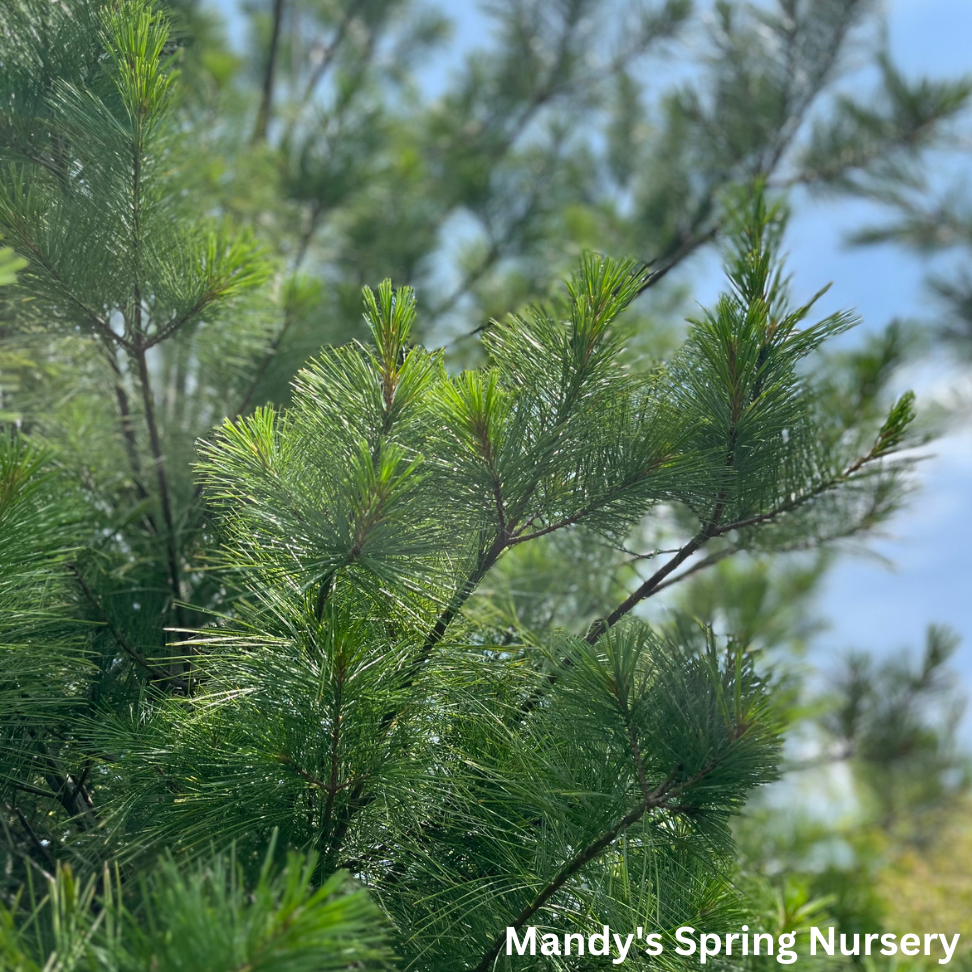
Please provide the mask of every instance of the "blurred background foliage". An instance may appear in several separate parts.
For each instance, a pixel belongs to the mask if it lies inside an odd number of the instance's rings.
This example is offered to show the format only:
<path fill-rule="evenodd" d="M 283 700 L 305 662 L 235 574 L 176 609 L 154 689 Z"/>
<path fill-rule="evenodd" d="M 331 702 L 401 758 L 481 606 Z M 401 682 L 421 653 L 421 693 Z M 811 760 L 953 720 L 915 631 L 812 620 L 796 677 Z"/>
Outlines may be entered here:
<path fill-rule="evenodd" d="M 495 0 L 483 6 L 491 37 L 459 57 L 449 47 L 455 8 L 414 0 L 241 0 L 229 23 L 243 43 L 228 43 L 226 13 L 197 0 L 167 0 L 173 30 L 163 53 L 178 70 L 173 124 L 158 133 L 159 185 L 178 185 L 153 217 L 196 227 L 167 244 L 185 256 L 176 279 L 163 281 L 178 330 L 141 336 L 155 400 L 140 405 L 133 374 L 112 343 L 83 341 L 84 314 L 68 322 L 78 333 L 53 349 L 48 334 L 57 294 L 26 297 L 12 281 L 37 241 L 16 230 L 27 218 L 6 202 L 0 266 L 0 419 L 35 431 L 57 451 L 56 469 L 30 500 L 32 510 L 58 506 L 49 549 L 71 566 L 31 623 L 50 625 L 60 657 L 93 664 L 56 618 L 64 603 L 90 624 L 99 691 L 123 704 L 143 690 L 130 671 L 116 678 L 118 644 L 141 674 L 171 667 L 168 639 L 226 606 L 227 592 L 201 559 L 210 534 L 191 469 L 196 440 L 222 419 L 289 402 L 295 373 L 318 349 L 364 337 L 360 288 L 387 278 L 417 288 L 421 342 L 443 349 L 452 369 L 482 360 L 481 336 L 507 315 L 552 298 L 556 284 L 586 250 L 636 258 L 650 268 L 652 285 L 623 318 L 628 340 L 651 363 L 679 344 L 693 307 L 693 268 L 719 242 L 731 187 L 758 177 L 781 196 L 800 186 L 806 200 L 837 195 L 869 199 L 888 213 L 879 226 L 859 228 L 858 241 L 954 255 L 954 271 L 932 280 L 940 307 L 928 329 L 892 321 L 817 364 L 834 422 L 882 416 L 898 369 L 932 345 L 965 362 L 972 352 L 972 200 L 955 182 L 942 190 L 942 160 L 966 151 L 971 80 L 910 80 L 894 65 L 883 39 L 881 6 L 870 0 L 775 0 L 766 3 L 609 0 Z M 784 930 L 835 919 L 842 931 L 962 931 L 959 962 L 970 967 L 972 868 L 969 763 L 958 732 L 963 697 L 949 666 L 956 640 L 930 618 L 926 644 L 889 660 L 848 653 L 822 665 L 805 650 L 821 626 L 814 594 L 840 551 L 751 552 L 739 559 L 727 540 L 652 612 L 661 625 L 689 615 L 761 654 L 787 678 L 789 733 L 783 781 L 749 805 L 737 822 L 740 885 L 765 904 L 766 926 Z M 484 628 L 540 644 L 552 627 L 583 631 L 640 576 L 683 526 L 675 509 L 668 520 L 635 531 L 623 548 L 570 532 L 512 550 L 469 603 L 468 615 Z M 66 113 L 88 110 L 67 88 L 91 82 L 101 52 L 66 42 L 98 4 L 15 0 L 0 15 L 5 42 L 0 134 L 5 162 L 42 166 L 54 181 L 72 179 L 56 137 L 44 134 L 52 96 Z M 32 843 L 30 794 L 3 803 L 9 878 L 16 847 Z M 162 558 L 154 539 L 164 530 L 148 498 L 164 459 L 172 549 Z M 132 434 L 92 439 L 88 432 L 116 402 Z M 65 245 L 96 254 L 117 249 L 90 247 L 103 214 L 92 211 Z M 72 503 L 100 516 L 95 542 L 79 540 Z M 111 274 L 95 255 L 76 271 L 87 287 Z M 233 246 L 205 242 L 216 223 L 233 228 Z M 845 81 L 867 64 L 876 83 L 864 90 Z M 160 876 L 156 895 L 182 878 Z M 430 82 L 429 64 L 446 64 Z M 118 332 L 117 320 L 92 325 Z"/>

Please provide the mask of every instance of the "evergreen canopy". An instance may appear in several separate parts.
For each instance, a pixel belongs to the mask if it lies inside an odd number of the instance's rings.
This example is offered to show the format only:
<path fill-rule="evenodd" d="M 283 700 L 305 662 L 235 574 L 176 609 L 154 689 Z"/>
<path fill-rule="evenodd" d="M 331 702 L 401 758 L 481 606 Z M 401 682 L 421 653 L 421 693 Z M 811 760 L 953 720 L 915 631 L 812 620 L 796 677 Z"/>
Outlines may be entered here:
<path fill-rule="evenodd" d="M 248 233 L 205 208 L 182 159 L 167 22 L 151 2 L 44 4 L 12 3 L 3 46 L 4 164 L 0 177 L 0 229 L 24 262 L 1 296 L 12 337 L 0 467 L 0 786 L 7 865 L 0 954 L 11 969 L 273 969 L 398 967 L 455 971 L 503 968 L 506 928 L 537 924 L 555 928 L 720 926 L 741 907 L 728 821 L 754 787 L 775 778 L 782 722 L 769 669 L 744 640 L 723 639 L 683 618 L 651 626 L 634 609 L 673 583 L 738 552 L 816 548 L 873 530 L 899 504 L 909 460 L 899 454 L 914 414 L 907 394 L 880 418 L 835 407 L 813 366 L 823 342 L 854 324 L 846 313 L 814 320 L 814 301 L 791 303 L 779 251 L 785 213 L 759 183 L 724 196 L 726 292 L 665 362 L 649 360 L 628 337 L 622 315 L 661 270 L 588 253 L 561 294 L 487 328 L 482 366 L 457 373 L 417 340 L 416 296 L 386 281 L 363 295 L 370 340 L 324 350 L 297 374 L 288 406 L 248 407 L 273 330 L 262 313 L 273 262 Z M 598 549 L 621 549 L 655 520 L 670 522 L 678 547 L 644 556 L 658 569 L 604 585 L 605 598 L 587 626 L 519 625 L 490 605 L 487 579 L 543 546 L 599 569 Z"/>

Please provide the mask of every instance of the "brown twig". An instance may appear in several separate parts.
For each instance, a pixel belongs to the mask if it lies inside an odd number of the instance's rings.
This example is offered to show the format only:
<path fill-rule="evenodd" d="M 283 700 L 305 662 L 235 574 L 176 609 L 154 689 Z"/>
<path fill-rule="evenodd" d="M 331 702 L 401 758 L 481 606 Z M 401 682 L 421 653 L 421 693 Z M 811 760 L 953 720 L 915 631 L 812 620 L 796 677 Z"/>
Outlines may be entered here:
<path fill-rule="evenodd" d="M 123 633 L 114 623 L 97 596 L 85 579 L 75 563 L 67 563 L 67 568 L 77 581 L 86 599 L 96 610 L 117 643 L 130 658 L 146 670 L 155 681 L 161 677 L 158 669 L 154 666 L 132 646 Z"/>
<path fill-rule="evenodd" d="M 58 800 L 58 795 L 50 790 L 46 790 L 14 780 L 7 779 L 7 782 L 16 789 L 29 794 L 56 801 Z"/>
<path fill-rule="evenodd" d="M 145 351 L 143 346 L 135 346 L 134 357 L 137 365 L 145 415 L 159 492 L 160 503 L 166 530 L 166 547 L 168 563 L 169 582 L 172 589 L 173 603 L 178 626 L 183 629 L 185 625 L 181 605 L 181 593 L 180 572 L 176 533 L 168 481 L 156 416 Z"/>
<path fill-rule="evenodd" d="M 14 811 L 32 843 L 37 851 L 48 863 L 53 871 L 56 866 L 52 856 L 49 851 L 42 843 L 31 825 L 19 807 L 14 806 Z"/>
<path fill-rule="evenodd" d="M 596 858 L 622 834 L 641 819 L 647 812 L 657 809 L 677 809 L 670 806 L 671 801 L 710 773 L 718 764 L 718 759 L 714 759 L 689 779 L 676 785 L 672 774 L 656 788 L 645 793 L 643 800 L 593 842 L 573 856 L 561 869 L 537 894 L 531 902 L 506 927 L 518 930 L 538 911 L 575 875 L 587 864 Z M 473 972 L 489 972 L 499 953 L 505 939 L 505 932 L 498 934 L 480 962 Z"/>
<path fill-rule="evenodd" d="M 607 629 L 611 627 L 632 610 L 638 603 L 654 594 L 661 583 L 679 566 L 714 536 L 724 508 L 724 500 L 716 503 L 710 518 L 692 539 L 679 549 L 678 553 L 670 559 L 644 582 L 606 617 L 593 624 L 584 639 L 593 645 Z"/>
<path fill-rule="evenodd" d="M 272 27 L 270 45 L 262 87 L 261 99 L 251 143 L 255 145 L 266 140 L 270 120 L 275 82 L 276 65 L 280 42 L 281 30 L 285 0 L 274 0 Z"/>
<path fill-rule="evenodd" d="M 341 708 L 343 696 L 345 669 L 343 656 L 339 655 L 337 662 L 337 675 L 332 713 L 330 768 L 330 775 L 324 812 L 321 827 L 321 844 L 325 840 L 330 829 L 336 794 L 338 790 L 339 755 L 340 732 L 342 717 Z"/>

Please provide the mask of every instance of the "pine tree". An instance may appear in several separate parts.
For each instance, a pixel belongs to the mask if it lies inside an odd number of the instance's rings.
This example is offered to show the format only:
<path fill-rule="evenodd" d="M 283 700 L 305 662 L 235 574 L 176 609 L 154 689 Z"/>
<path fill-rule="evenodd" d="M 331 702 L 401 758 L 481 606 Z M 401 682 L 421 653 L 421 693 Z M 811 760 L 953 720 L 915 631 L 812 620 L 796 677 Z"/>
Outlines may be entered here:
<path fill-rule="evenodd" d="M 211 201 L 191 118 L 199 106 L 180 96 L 168 21 L 151 2 L 17 2 L 5 7 L 0 229 L 22 263 L 3 289 L 6 435 L 0 440 L 0 784 L 6 872 L 0 953 L 12 968 L 299 968 L 376 966 L 390 953 L 403 969 L 501 969 L 506 928 L 592 929 L 729 923 L 742 905 L 728 822 L 754 788 L 775 778 L 784 717 L 773 672 L 747 638 L 721 639 L 686 613 L 652 626 L 635 609 L 680 580 L 737 555 L 821 548 L 868 533 L 898 507 L 906 482 L 910 395 L 881 415 L 833 404 L 830 373 L 815 374 L 821 344 L 854 324 L 846 313 L 811 322 L 815 299 L 793 305 L 779 253 L 786 213 L 760 180 L 729 183 L 767 169 L 782 129 L 752 136 L 697 203 L 723 236 L 728 289 L 663 362 L 632 338 L 630 305 L 715 230 L 659 221 L 674 248 L 656 265 L 586 253 L 565 288 L 484 328 L 480 366 L 450 371 L 442 349 L 426 348 L 414 291 L 387 282 L 363 291 L 368 339 L 321 351 L 297 373 L 286 407 L 262 404 L 292 322 L 321 310 L 315 285 L 280 269 L 271 231 L 258 243 L 244 215 Z M 555 70 L 526 96 L 490 78 L 502 113 L 468 157 L 446 156 L 439 170 L 464 181 L 440 216 L 489 181 L 533 114 L 584 79 L 574 71 L 584 11 L 570 9 Z M 525 617 L 519 585 L 536 567 L 568 555 L 587 577 L 564 601 L 541 583 Z M 676 546 L 638 556 L 648 572 L 618 571 L 620 553 L 658 530 Z M 268 107 L 241 164 L 257 164 L 272 123 Z M 364 192 L 390 183 L 348 164 Z M 408 234 L 383 226 L 382 246 L 406 245 Z M 652 38 L 683 14 L 671 3 Z M 679 195 L 664 181 L 654 200 Z"/>
<path fill-rule="evenodd" d="M 963 361 L 967 359 L 972 327 L 972 286 L 968 269 L 969 248 L 972 237 L 965 154 L 960 133 L 967 120 L 967 108 L 972 81 L 967 77 L 934 84 L 924 79 L 910 83 L 886 56 L 881 62 L 882 82 L 878 98 L 869 103 L 847 98 L 829 124 L 819 126 L 811 153 L 817 156 L 818 190 L 855 196 L 877 204 L 889 218 L 877 225 L 863 227 L 851 234 L 850 242 L 859 245 L 895 243 L 922 257 L 948 253 L 957 258 L 953 265 L 930 276 L 928 282 L 933 301 L 929 330 Z M 917 145 L 922 138 L 923 121 L 931 112 L 953 115 L 938 151 L 942 157 L 930 172 L 921 163 Z M 839 170 L 826 161 L 836 149 L 855 161 L 847 170 Z M 884 134 L 896 127 L 902 132 L 894 151 L 883 154 Z M 868 164 L 877 152 L 882 155 L 878 165 Z"/>

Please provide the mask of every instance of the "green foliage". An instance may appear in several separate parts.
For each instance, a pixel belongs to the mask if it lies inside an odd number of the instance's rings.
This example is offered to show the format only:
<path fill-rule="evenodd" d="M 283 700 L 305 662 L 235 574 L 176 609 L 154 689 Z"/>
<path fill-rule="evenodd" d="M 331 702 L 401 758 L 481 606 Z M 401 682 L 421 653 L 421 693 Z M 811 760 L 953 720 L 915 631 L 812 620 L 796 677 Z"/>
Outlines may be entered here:
<path fill-rule="evenodd" d="M 241 871 L 233 857 L 213 856 L 205 864 L 182 873 L 170 858 L 164 858 L 140 884 L 134 899 L 107 868 L 99 880 L 80 881 L 66 864 L 45 879 L 46 893 L 38 898 L 32 882 L 30 901 L 17 901 L 11 910 L 0 904 L 0 956 L 9 972 L 39 972 L 43 969 L 133 972 L 140 970 L 217 972 L 242 968 L 272 972 L 385 968 L 388 956 L 379 912 L 361 888 L 354 888 L 344 875 L 335 875 L 318 887 L 313 885 L 314 859 L 291 854 L 282 869 L 274 870 L 269 856 L 251 890 L 246 889 Z M 15 925 L 18 909 L 24 909 L 27 919 Z"/>
<path fill-rule="evenodd" d="M 785 162 L 801 169 L 802 121 L 836 78 L 845 41 L 866 19 L 863 3 L 719 4 L 703 73 L 648 110 L 640 77 L 690 26 L 691 4 L 639 5 L 521 0 L 495 5 L 498 45 L 468 59 L 440 99 L 425 99 L 414 73 L 444 34 L 444 19 L 406 3 L 273 3 L 255 7 L 252 70 L 233 59 L 193 3 L 12 0 L 0 12 L 0 230 L 24 261 L 0 294 L 4 423 L 19 425 L 0 439 L 0 814 L 5 854 L 0 943 L 14 969 L 273 969 L 400 967 L 431 970 L 504 968 L 505 927 L 729 927 L 750 907 L 768 927 L 797 927 L 822 907 L 809 886 L 739 878 L 730 824 L 756 788 L 775 779 L 793 691 L 765 657 L 792 633 L 778 596 L 806 597 L 816 566 L 770 589 L 753 564 L 782 553 L 864 539 L 896 509 L 908 484 L 913 399 L 887 403 L 883 390 L 904 345 L 893 330 L 874 348 L 828 360 L 820 347 L 854 323 L 846 313 L 812 321 L 814 301 L 791 304 L 780 253 L 786 209 L 766 188 Z M 669 271 L 721 236 L 728 291 L 679 335 L 664 322 L 680 293 L 651 304 Z M 655 626 L 638 616 L 652 597 L 726 560 L 708 595 Z M 928 133 L 958 107 L 958 96 L 921 103 Z M 880 699 L 862 708 L 866 736 L 880 734 Z M 432 347 L 461 328 L 480 342 Z M 573 264 L 565 290 L 552 281 Z"/>
<path fill-rule="evenodd" d="M 27 261 L 20 257 L 10 247 L 0 248 L 0 286 L 7 285 L 14 283 L 16 279 L 16 273 L 26 265 Z"/>
<path fill-rule="evenodd" d="M 813 523 L 818 502 L 849 503 L 841 536 L 867 529 L 902 463 L 886 460 L 885 432 L 863 454 L 820 454 L 834 439 L 811 436 L 818 396 L 793 365 L 846 320 L 840 317 L 798 329 L 809 308 L 787 309 L 772 249 L 771 218 L 759 194 L 740 214 L 740 235 L 729 274 L 734 290 L 707 320 L 695 325 L 671 368 L 646 375 L 620 367 L 624 345 L 613 321 L 643 286 L 644 274 L 631 264 L 588 257 L 567 289 L 561 316 L 542 309 L 494 326 L 487 339 L 489 366 L 450 377 L 438 353 L 407 345 L 415 314 L 412 293 L 385 285 L 364 297 L 373 343 L 326 351 L 300 375 L 287 412 L 264 409 L 224 427 L 202 449 L 201 472 L 222 540 L 220 560 L 240 592 L 218 628 L 186 643 L 191 695 L 151 705 L 139 721 L 101 724 L 98 748 L 121 753 L 112 766 L 120 797 L 108 816 L 126 860 L 156 841 L 197 853 L 217 834 L 238 841 L 242 861 L 256 861 L 273 828 L 290 844 L 320 848 L 322 873 L 343 866 L 363 876 L 402 931 L 401 946 L 422 967 L 475 967 L 495 960 L 505 924 L 561 909 L 595 924 L 622 904 L 640 918 L 656 911 L 655 857 L 704 853 L 721 867 L 667 906 L 682 916 L 711 901 L 732 857 L 725 820 L 751 786 L 772 778 L 777 724 L 753 652 L 730 642 L 723 660 L 712 637 L 663 639 L 623 617 L 709 539 L 732 537 L 735 549 L 783 542 L 790 517 Z M 623 537 L 660 503 L 692 507 L 698 524 L 673 557 L 583 638 L 543 635 L 538 651 L 513 639 L 498 645 L 461 610 L 484 577 L 509 549 L 581 526 L 608 539 Z M 609 874 L 617 853 L 645 876 L 612 903 Z M 770 329 L 769 307 L 782 314 Z"/>
<path fill-rule="evenodd" d="M 171 61 L 162 57 L 169 31 L 148 3 L 139 3 L 121 13 L 105 14 L 97 44 L 108 53 L 97 79 L 82 89 L 63 76 L 55 80 L 47 97 L 50 136 L 66 139 L 71 147 L 71 165 L 83 178 L 72 177 L 67 169 L 7 164 L 0 196 L 0 215 L 11 239 L 29 259 L 19 284 L 36 301 L 36 312 L 56 317 L 60 327 L 74 327 L 100 338 L 110 348 L 147 350 L 184 326 L 191 326 L 210 304 L 237 295 L 260 279 L 250 243 L 228 238 L 190 219 L 171 180 L 175 174 L 165 163 L 166 144 L 171 137 Z M 111 318 L 116 313 L 123 316 L 123 333 L 117 333 Z"/>
<path fill-rule="evenodd" d="M 70 723 L 79 706 L 84 704 L 85 686 L 94 679 L 93 660 L 87 650 L 82 626 L 72 619 L 73 595 L 69 581 L 70 559 L 80 543 L 79 523 L 84 511 L 70 482 L 52 464 L 50 459 L 16 434 L 4 433 L 0 439 L 0 577 L 0 793 L 15 800 L 19 790 L 31 804 L 36 795 L 57 802 L 69 816 L 82 815 L 89 809 L 82 788 L 58 767 L 58 753 L 65 745 L 48 746 L 50 734 L 70 734 Z M 21 867 L 9 845 L 5 862 L 10 871 Z M 30 780 L 44 783 L 42 787 L 31 785 Z M 43 847 L 34 847 L 46 857 Z"/>
<path fill-rule="evenodd" d="M 969 760 L 956 739 L 963 700 L 948 665 L 957 642 L 949 630 L 931 626 L 924 651 L 917 660 L 904 653 L 879 663 L 863 653 L 851 653 L 834 665 L 810 699 L 803 697 L 811 718 L 804 717 L 781 791 L 773 802 L 752 803 L 735 827 L 745 874 L 766 888 L 800 887 L 847 933 L 899 928 L 920 921 L 942 922 L 952 917 L 950 901 L 967 893 L 963 882 L 954 880 L 954 869 L 963 867 Z M 957 857 L 954 864 L 936 861 L 946 840 Z"/>
<path fill-rule="evenodd" d="M 846 672 L 838 679 L 836 705 L 824 720 L 824 728 L 848 758 L 860 761 L 862 772 L 857 775 L 867 791 L 868 802 L 878 801 L 878 815 L 889 821 L 904 812 L 913 813 L 940 803 L 944 792 L 961 792 L 968 768 L 962 755 L 954 749 L 954 733 L 963 706 L 946 665 L 958 644 L 958 638 L 946 628 L 930 626 L 924 653 L 917 668 L 907 658 L 893 659 L 877 667 L 868 656 L 852 655 L 845 661 Z"/>
<path fill-rule="evenodd" d="M 895 66 L 886 52 L 877 61 L 880 77 L 878 95 L 865 102 L 845 96 L 840 99 L 833 117 L 816 125 L 804 157 L 808 182 L 846 189 L 852 187 L 879 195 L 879 186 L 901 179 L 910 184 L 922 171 L 918 161 L 921 148 L 936 138 L 936 126 L 943 120 L 953 121 L 967 107 L 972 93 L 972 82 L 967 78 L 934 81 L 925 77 L 910 83 Z M 888 236 L 865 233 L 861 238 L 875 241 Z"/>
<path fill-rule="evenodd" d="M 866 102 L 842 97 L 832 118 L 818 124 L 805 154 L 809 182 L 824 191 L 854 194 L 879 205 L 890 217 L 876 225 L 864 226 L 850 235 L 851 242 L 861 245 L 896 243 L 922 257 L 948 253 L 954 258 L 946 272 L 940 270 L 927 278 L 933 300 L 934 320 L 926 321 L 932 334 L 967 359 L 972 335 L 972 283 L 967 269 L 972 227 L 968 194 L 961 182 L 967 173 L 961 132 L 972 96 L 972 78 L 907 80 L 885 53 L 879 60 L 880 86 L 876 97 Z M 932 175 L 921 163 L 922 149 L 933 143 L 941 157 L 937 170 L 948 175 Z M 847 165 L 833 165 L 838 158 Z"/>

